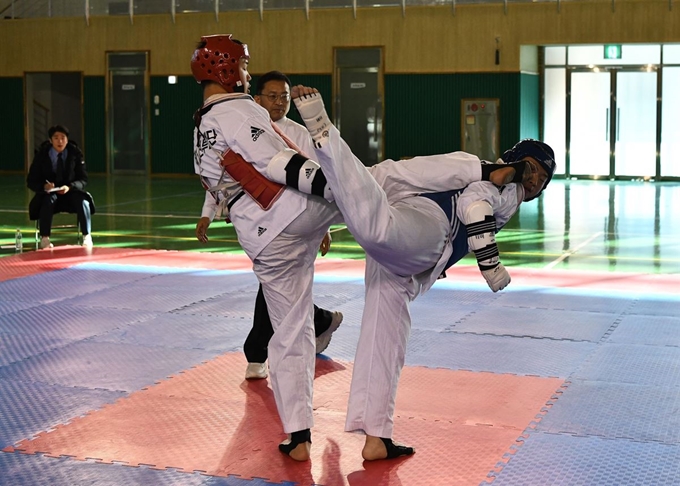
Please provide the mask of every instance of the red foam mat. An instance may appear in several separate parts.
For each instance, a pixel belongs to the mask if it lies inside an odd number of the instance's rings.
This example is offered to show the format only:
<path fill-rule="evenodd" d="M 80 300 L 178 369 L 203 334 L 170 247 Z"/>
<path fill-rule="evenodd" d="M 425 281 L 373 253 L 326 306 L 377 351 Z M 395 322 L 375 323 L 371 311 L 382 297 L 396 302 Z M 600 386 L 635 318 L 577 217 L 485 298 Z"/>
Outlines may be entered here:
<path fill-rule="evenodd" d="M 28 276 L 43 272 L 61 269 L 85 262 L 95 262 L 115 264 L 158 266 L 223 270 L 249 270 L 253 266 L 245 254 L 206 253 L 180 251 L 104 248 L 87 249 L 75 246 L 65 246 L 52 249 L 29 252 L 0 258 L 0 281 Z M 601 290 L 609 292 L 619 290 L 667 294 L 675 294 L 680 286 L 680 275 L 668 274 L 641 274 L 617 272 L 591 272 L 571 270 L 539 269 L 512 267 L 510 271 L 513 281 L 512 287 L 523 286 L 539 286 Z M 363 277 L 365 261 L 318 257 L 316 263 L 317 272 L 338 276 Z M 447 271 L 447 281 L 484 284 L 476 265 L 456 265 Z"/>
<path fill-rule="evenodd" d="M 158 250 L 99 248 L 88 249 L 76 246 L 62 246 L 57 248 L 24 253 L 0 258 L 0 281 L 24 277 L 40 273 L 67 268 L 78 264 L 91 262 L 112 264 L 158 266 L 178 268 L 195 268 L 215 270 L 252 270 L 252 263 L 245 254 L 229 254 Z M 362 276 L 365 265 L 364 260 L 352 260 L 319 258 L 316 263 L 319 271 L 330 272 L 338 276 Z"/>
<path fill-rule="evenodd" d="M 216 476 L 236 475 L 245 478 L 259 477 L 274 482 L 293 481 L 303 485 L 319 484 L 328 485 L 479 485 L 505 456 L 525 429 L 540 419 L 542 408 L 551 401 L 562 384 L 560 379 L 422 368 L 405 368 L 399 391 L 394 439 L 417 447 L 417 455 L 405 459 L 364 463 L 360 455 L 364 436 L 342 432 L 352 364 L 318 358 L 315 385 L 315 426 L 312 432 L 312 460 L 299 464 L 278 452 L 277 444 L 284 438 L 268 380 L 246 382 L 243 378 L 245 363 L 242 353 L 228 353 L 131 395 L 101 409 L 9 448 L 4 452 L 45 453 L 50 456 L 68 455 L 76 458 L 204 472 Z"/>

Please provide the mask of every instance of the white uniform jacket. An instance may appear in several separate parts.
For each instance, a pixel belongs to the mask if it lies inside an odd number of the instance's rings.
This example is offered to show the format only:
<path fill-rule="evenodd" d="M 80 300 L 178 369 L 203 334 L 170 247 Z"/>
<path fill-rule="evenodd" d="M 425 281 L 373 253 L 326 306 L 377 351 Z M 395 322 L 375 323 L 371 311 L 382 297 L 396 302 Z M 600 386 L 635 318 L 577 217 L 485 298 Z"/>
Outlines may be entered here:
<path fill-rule="evenodd" d="M 517 211 L 524 196 L 524 188 L 518 184 L 510 184 L 500 189 L 491 183 L 483 181 L 473 182 L 461 189 L 450 190 L 461 185 L 461 178 L 465 172 L 450 169 L 453 165 L 458 164 L 471 167 L 476 171 L 480 163 L 479 158 L 471 154 L 459 151 L 440 155 L 422 156 L 400 161 L 386 160 L 368 169 L 384 190 L 390 204 L 421 194 L 434 193 L 447 193 L 451 198 L 452 212 L 446 215 L 451 227 L 449 235 L 442 254 L 434 267 L 415 276 L 416 281 L 421 285 L 420 293 L 426 292 L 450 264 L 449 260 L 454 256 L 454 263 L 471 251 L 468 246 L 463 216 L 469 205 L 473 202 L 483 200 L 489 203 L 493 210 L 497 228 L 502 228 Z M 473 177 L 470 173 L 465 177 Z"/>
<path fill-rule="evenodd" d="M 264 174 L 268 163 L 275 154 L 288 147 L 272 127 L 269 113 L 255 102 L 251 96 L 235 93 L 211 96 L 203 105 L 201 119 L 194 132 L 194 161 L 195 171 L 210 188 L 220 183 L 234 182 L 220 167 L 221 154 L 230 149 L 241 155 L 259 171 Z M 240 244 L 248 256 L 253 259 L 285 228 L 306 209 L 307 196 L 286 187 L 282 194 L 269 210 L 265 211 L 249 196 L 240 197 L 230 209 L 230 218 L 236 230 Z"/>
<path fill-rule="evenodd" d="M 310 133 L 309 132 L 306 127 L 286 117 L 284 117 L 274 123 L 285 135 L 293 141 L 306 157 L 315 160 L 315 154 Z"/>
<path fill-rule="evenodd" d="M 451 220 L 451 230 L 448 240 L 441 257 L 433 269 L 416 276 L 416 280 L 422 285 L 421 293 L 427 291 L 442 274 L 450 266 L 472 251 L 469 247 L 465 225 L 465 214 L 469 205 L 477 201 L 486 201 L 492 208 L 497 230 L 501 229 L 517 211 L 524 197 L 524 188 L 519 184 L 514 183 L 499 188 L 488 181 L 478 181 L 470 184 L 453 198 L 453 214 Z"/>

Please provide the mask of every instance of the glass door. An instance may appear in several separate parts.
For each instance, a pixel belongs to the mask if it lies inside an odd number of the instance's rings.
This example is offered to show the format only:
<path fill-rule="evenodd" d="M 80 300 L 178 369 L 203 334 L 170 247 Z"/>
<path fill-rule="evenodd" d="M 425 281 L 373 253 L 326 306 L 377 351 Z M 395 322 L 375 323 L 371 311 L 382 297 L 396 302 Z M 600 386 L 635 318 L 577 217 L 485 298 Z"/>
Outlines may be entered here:
<path fill-rule="evenodd" d="M 680 117 L 677 116 L 680 112 L 680 94 L 677 88 L 680 84 L 680 67 L 663 67 L 662 109 L 662 122 L 660 156 L 660 175 L 668 177 L 680 177 L 680 161 L 678 161 L 678 154 L 680 154 Z"/>
<path fill-rule="evenodd" d="M 614 102 L 616 107 L 614 144 L 615 164 L 615 176 L 626 176 L 654 177 L 656 173 L 657 93 L 657 71 L 647 71 L 615 71 L 616 95 Z"/>
<path fill-rule="evenodd" d="M 657 72 L 653 67 L 623 69 L 619 67 L 608 67 L 604 72 L 595 67 L 585 71 L 571 70 L 569 97 L 569 174 L 577 176 L 608 177 L 655 177 L 657 164 Z"/>
<path fill-rule="evenodd" d="M 611 76 L 609 72 L 596 72 L 589 69 L 586 73 L 573 70 L 570 77 L 570 112 L 569 151 L 570 175 L 609 176 L 610 172 L 611 101 Z"/>

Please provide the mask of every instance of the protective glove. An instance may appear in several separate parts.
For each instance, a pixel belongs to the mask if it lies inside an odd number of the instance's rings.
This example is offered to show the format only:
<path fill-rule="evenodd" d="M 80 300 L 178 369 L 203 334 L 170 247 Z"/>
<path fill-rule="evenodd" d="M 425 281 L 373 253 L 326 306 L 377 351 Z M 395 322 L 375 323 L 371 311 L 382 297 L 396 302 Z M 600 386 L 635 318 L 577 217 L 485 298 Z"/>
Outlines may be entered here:
<path fill-rule="evenodd" d="M 480 270 L 483 276 L 487 282 L 492 291 L 495 292 L 502 290 L 510 283 L 511 279 L 510 275 L 505 268 L 502 263 L 499 262 L 495 268 L 487 270 Z"/>

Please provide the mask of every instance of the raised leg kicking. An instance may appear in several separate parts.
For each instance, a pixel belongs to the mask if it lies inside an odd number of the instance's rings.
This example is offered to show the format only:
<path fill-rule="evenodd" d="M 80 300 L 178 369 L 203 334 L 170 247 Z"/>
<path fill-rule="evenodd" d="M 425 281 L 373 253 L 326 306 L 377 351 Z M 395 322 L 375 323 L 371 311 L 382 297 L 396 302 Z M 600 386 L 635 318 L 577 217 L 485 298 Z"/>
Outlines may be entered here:
<path fill-rule="evenodd" d="M 291 90 L 295 103 L 315 143 L 316 156 L 351 233 L 366 252 L 366 300 L 351 386 L 345 431 L 361 430 L 367 435 L 361 455 L 368 461 L 414 454 L 415 449 L 392 442 L 395 399 L 411 325 L 409 305 L 419 294 L 427 290 L 444 270 L 471 250 L 475 251 L 482 274 L 493 291 L 503 289 L 511 279 L 499 260 L 494 236 L 498 220 L 503 225 L 516 210 L 527 191 L 538 185 L 538 165 L 524 159 L 514 167 L 502 165 L 484 169 L 477 157 L 460 152 L 416 158 L 401 162 L 387 161 L 368 169 L 353 154 L 327 116 L 320 96 L 315 89 L 298 86 Z M 467 186 L 483 179 L 490 180 L 498 186 L 517 180 L 525 185 L 510 184 L 504 192 L 486 181 L 472 191 L 483 195 L 465 206 L 465 217 L 455 216 L 456 201 Z M 434 197 L 421 197 L 425 194 L 446 193 L 443 202 Z M 500 214 L 495 214 L 495 206 L 500 206 Z M 541 188 L 547 183 L 544 177 Z"/>

